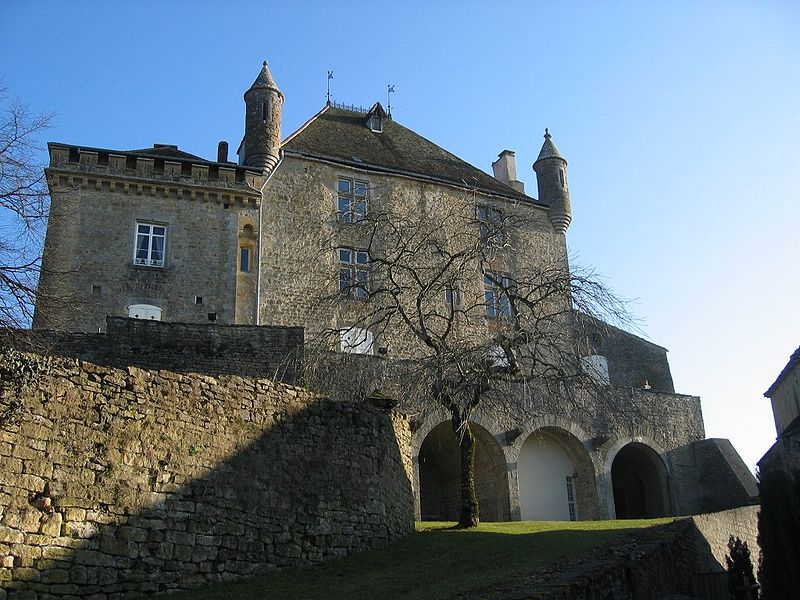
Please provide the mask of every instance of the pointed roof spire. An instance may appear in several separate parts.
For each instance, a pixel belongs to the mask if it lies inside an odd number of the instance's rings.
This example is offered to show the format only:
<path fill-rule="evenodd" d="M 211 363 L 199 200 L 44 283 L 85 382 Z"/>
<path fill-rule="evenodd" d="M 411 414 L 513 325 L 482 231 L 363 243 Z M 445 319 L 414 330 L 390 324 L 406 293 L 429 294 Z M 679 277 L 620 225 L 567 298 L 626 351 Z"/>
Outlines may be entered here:
<path fill-rule="evenodd" d="M 282 96 L 283 95 L 277 85 L 269 69 L 266 59 L 263 63 L 262 68 L 257 77 L 251 86 L 248 91 L 258 88 L 264 88 L 271 89 L 277 92 Z"/>
<path fill-rule="evenodd" d="M 550 158 L 556 158 L 564 160 L 555 145 L 552 141 L 552 137 L 547 128 L 545 128 L 544 142 L 541 149 L 536 162 L 543 159 Z"/>

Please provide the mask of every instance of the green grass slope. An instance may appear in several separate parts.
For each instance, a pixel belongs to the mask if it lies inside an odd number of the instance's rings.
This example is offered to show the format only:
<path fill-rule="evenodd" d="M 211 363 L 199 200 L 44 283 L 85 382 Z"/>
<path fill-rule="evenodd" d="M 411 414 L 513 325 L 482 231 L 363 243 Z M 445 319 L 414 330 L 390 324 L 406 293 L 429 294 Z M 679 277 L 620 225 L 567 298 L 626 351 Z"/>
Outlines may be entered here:
<path fill-rule="evenodd" d="M 417 523 L 417 532 L 385 548 L 356 554 L 349 557 L 301 569 L 290 569 L 234 583 L 221 584 L 171 596 L 177 600 L 402 600 L 443 600 L 476 587 L 484 588 L 495 582 L 500 583 L 518 575 L 531 573 L 553 562 L 577 555 L 616 541 L 639 528 L 667 522 L 672 519 L 654 520 L 484 523 L 474 530 L 454 530 L 451 523 Z"/>

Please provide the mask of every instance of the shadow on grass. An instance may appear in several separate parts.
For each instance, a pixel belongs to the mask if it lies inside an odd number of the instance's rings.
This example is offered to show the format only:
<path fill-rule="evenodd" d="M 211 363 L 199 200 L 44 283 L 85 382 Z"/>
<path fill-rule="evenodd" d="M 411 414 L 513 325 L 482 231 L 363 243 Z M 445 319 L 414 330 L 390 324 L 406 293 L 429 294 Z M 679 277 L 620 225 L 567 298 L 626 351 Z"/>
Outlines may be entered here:
<path fill-rule="evenodd" d="M 347 558 L 304 569 L 293 569 L 236 583 L 217 586 L 173 597 L 182 600 L 194 599 L 203 600 L 212 598 L 286 600 L 365 600 L 369 599 L 440 600 L 471 589 L 508 581 L 518 575 L 528 574 L 554 563 L 618 541 L 654 521 L 632 522 L 585 522 L 569 524 L 551 522 L 535 523 L 491 523 L 472 530 L 454 529 L 451 523 L 421 523 L 417 533 L 400 540 L 385 549 L 364 552 Z"/>

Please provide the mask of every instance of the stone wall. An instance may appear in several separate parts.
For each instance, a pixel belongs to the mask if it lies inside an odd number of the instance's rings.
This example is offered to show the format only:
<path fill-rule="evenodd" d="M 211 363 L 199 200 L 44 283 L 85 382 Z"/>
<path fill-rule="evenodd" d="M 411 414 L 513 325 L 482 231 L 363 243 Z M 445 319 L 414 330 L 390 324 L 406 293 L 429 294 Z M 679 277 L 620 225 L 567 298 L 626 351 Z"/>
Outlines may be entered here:
<path fill-rule="evenodd" d="M 230 374 L 253 377 L 264 377 L 289 383 L 296 383 L 302 361 L 304 332 L 301 327 L 275 327 L 242 325 L 232 326 L 208 324 L 173 323 L 116 317 L 107 317 L 106 334 L 63 333 L 37 330 L 29 331 L 2 332 L 2 338 L 14 337 L 13 343 L 22 348 L 67 357 L 77 358 L 99 364 L 124 368 L 130 365 L 148 369 L 203 373 L 211 375 Z"/>
<path fill-rule="evenodd" d="M 406 420 L 371 406 L 327 401 L 301 389 L 263 379 L 101 366 L 66 358 L 53 358 L 51 367 L 20 396 L 6 385 L 1 399 L 0 458 L 0 596 L 48 600 L 65 597 L 122 598 L 250 576 L 274 568 L 313 563 L 382 544 L 413 530 L 413 499 L 411 486 L 410 433 Z"/>
<path fill-rule="evenodd" d="M 621 542 L 551 567 L 527 577 L 519 577 L 503 586 L 502 594 L 490 589 L 459 595 L 457 600 L 504 600 L 508 598 L 524 598 L 528 600 L 605 600 L 609 598 L 639 599 L 728 597 L 724 596 L 707 596 L 703 593 L 711 587 L 727 594 L 727 580 L 724 571 L 729 535 L 748 542 L 754 566 L 758 560 L 758 550 L 755 539 L 757 506 L 702 515 L 636 532 Z"/>

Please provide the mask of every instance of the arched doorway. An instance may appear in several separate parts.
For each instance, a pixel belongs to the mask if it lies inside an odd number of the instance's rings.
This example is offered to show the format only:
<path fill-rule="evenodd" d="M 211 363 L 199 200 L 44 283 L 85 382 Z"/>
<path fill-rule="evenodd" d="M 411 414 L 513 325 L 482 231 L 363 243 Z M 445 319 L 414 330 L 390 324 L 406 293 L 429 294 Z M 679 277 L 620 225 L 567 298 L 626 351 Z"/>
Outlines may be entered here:
<path fill-rule="evenodd" d="M 669 515 L 666 469 L 661 457 L 650 447 L 641 443 L 633 442 L 624 446 L 614 458 L 611 469 L 611 476 L 616 518 L 621 519 L 652 518 Z"/>
<path fill-rule="evenodd" d="M 457 520 L 460 506 L 460 452 L 457 439 L 448 420 L 433 428 L 424 439 L 419 454 L 420 511 L 422 520 Z M 494 438 L 486 429 L 474 423 L 469 423 L 476 440 L 475 473 L 481 521 L 509 521 L 509 499 L 506 461 L 502 451 Z"/>
<path fill-rule="evenodd" d="M 591 519 L 597 517 L 597 503 L 594 470 L 587 453 L 578 439 L 560 428 L 547 427 L 535 431 L 527 437 L 520 451 L 517 470 L 520 494 L 520 514 L 522 520 L 566 520 Z"/>

